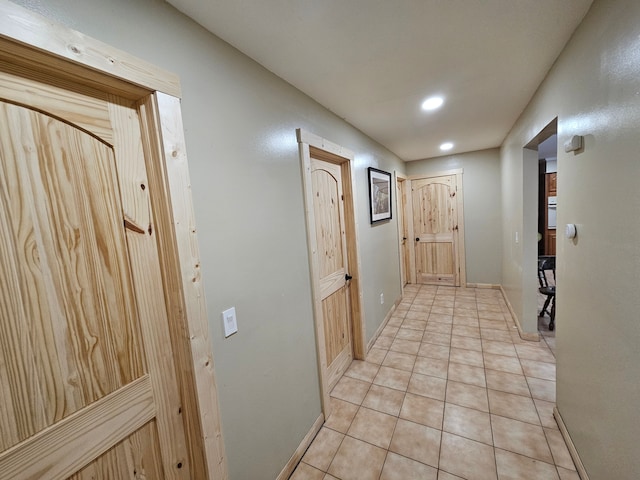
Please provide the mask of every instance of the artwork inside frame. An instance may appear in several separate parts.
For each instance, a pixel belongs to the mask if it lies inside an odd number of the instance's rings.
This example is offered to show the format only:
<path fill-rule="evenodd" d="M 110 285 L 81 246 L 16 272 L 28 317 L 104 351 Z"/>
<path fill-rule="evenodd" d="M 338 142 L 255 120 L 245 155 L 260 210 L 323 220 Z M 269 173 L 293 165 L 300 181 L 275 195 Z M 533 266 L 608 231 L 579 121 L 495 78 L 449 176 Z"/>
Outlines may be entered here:
<path fill-rule="evenodd" d="M 368 168 L 369 188 L 370 214 L 370 220 L 372 224 L 383 221 L 392 219 L 391 200 L 391 174 L 387 172 L 371 167 Z"/>

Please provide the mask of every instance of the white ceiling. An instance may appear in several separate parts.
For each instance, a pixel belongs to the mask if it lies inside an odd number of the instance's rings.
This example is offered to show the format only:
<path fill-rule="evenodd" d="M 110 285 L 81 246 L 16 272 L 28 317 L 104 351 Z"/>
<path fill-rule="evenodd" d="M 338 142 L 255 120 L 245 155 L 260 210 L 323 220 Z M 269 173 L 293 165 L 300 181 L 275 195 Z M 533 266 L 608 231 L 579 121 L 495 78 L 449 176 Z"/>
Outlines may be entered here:
<path fill-rule="evenodd" d="M 438 145 L 448 140 L 456 145 L 448 154 L 496 147 L 500 145 L 590 6 L 593 0 L 167 0 L 171 4 L 215 34 L 326 107 L 405 160 L 414 160 L 442 155 Z M 435 94 L 444 95 L 445 103 L 441 109 L 427 114 L 419 106 L 425 98 Z"/>

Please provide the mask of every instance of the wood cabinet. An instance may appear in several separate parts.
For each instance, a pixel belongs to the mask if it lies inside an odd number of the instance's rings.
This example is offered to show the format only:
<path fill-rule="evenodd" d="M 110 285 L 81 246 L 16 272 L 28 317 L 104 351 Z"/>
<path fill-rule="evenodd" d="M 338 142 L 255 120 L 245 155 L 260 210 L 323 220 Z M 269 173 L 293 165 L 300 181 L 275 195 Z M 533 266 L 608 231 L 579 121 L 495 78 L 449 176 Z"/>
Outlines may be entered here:
<path fill-rule="evenodd" d="M 556 185 L 557 181 L 557 173 L 553 172 L 555 173 L 550 173 L 546 174 L 546 187 L 547 197 L 550 196 L 556 196 L 557 194 L 557 189 Z"/>
<path fill-rule="evenodd" d="M 545 241 L 545 255 L 556 255 L 556 230 L 547 230 Z"/>
<path fill-rule="evenodd" d="M 549 201 L 549 197 L 557 197 L 557 173 L 547 173 L 545 176 L 545 221 L 544 248 L 544 255 L 556 255 L 556 232 L 555 228 L 549 229 L 549 220 L 548 216 L 549 212 L 548 207 Z"/>

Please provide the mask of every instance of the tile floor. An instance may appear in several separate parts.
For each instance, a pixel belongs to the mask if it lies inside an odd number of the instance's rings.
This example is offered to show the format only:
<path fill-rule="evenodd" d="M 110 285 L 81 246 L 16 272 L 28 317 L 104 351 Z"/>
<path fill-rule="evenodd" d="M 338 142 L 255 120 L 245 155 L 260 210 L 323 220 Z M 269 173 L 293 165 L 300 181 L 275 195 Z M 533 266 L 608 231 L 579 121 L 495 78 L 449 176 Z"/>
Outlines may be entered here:
<path fill-rule="evenodd" d="M 405 296 L 364 361 L 354 361 L 331 393 L 332 412 L 292 475 L 290 480 L 454 480 L 465 479 L 580 480 L 552 414 L 555 398 L 555 336 L 545 328 L 549 318 L 539 320 L 543 340 L 534 343 L 520 340 L 499 290 L 469 289 L 410 285 L 405 290 Z"/>

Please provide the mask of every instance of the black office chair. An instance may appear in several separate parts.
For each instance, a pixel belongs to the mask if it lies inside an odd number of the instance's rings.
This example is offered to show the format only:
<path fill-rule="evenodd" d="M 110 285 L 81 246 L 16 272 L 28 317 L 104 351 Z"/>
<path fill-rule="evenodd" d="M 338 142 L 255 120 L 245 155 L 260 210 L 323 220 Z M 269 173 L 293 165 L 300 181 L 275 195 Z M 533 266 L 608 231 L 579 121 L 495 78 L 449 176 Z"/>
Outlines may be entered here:
<path fill-rule="evenodd" d="M 546 299 L 542 310 L 539 315 L 542 317 L 547 313 L 547 309 L 551 305 L 550 313 L 549 331 L 553 331 L 555 327 L 555 299 L 556 293 L 555 278 L 555 256 L 545 256 L 538 259 L 538 267 L 539 293 L 546 296 Z M 550 285 L 548 280 L 547 273 L 548 271 L 552 271 L 554 285 Z"/>

